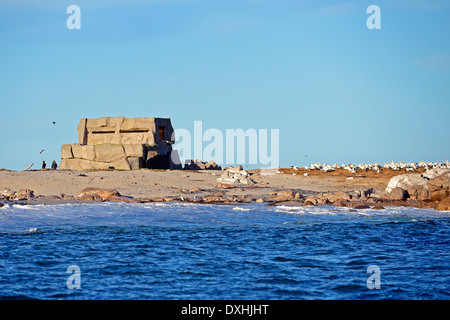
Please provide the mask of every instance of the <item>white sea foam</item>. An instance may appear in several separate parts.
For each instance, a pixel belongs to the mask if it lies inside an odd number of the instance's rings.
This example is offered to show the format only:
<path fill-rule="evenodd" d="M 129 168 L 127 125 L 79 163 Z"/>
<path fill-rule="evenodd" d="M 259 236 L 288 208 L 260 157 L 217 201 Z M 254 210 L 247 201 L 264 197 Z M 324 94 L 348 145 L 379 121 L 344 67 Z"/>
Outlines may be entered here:
<path fill-rule="evenodd" d="M 287 222 L 291 223 L 324 222 L 363 221 L 421 221 L 435 218 L 450 217 L 450 211 L 441 212 L 430 209 L 420 209 L 409 207 L 388 207 L 382 210 L 364 209 L 354 211 L 350 208 L 327 206 L 273 206 L 254 204 L 245 204 L 237 206 L 230 206 L 207 204 L 177 203 L 151 203 L 139 204 L 112 203 L 95 203 L 17 206 L 13 205 L 6 205 L 0 209 L 0 232 L 22 232 L 35 228 L 46 233 L 51 228 L 71 228 L 77 226 L 93 226 L 130 225 L 161 226 L 165 227 L 184 226 L 249 225 L 272 225 Z M 245 214 L 236 214 L 239 212 L 245 212 Z"/>
<path fill-rule="evenodd" d="M 231 210 L 238 211 L 250 211 L 251 209 L 249 208 L 235 207 Z"/>
<path fill-rule="evenodd" d="M 276 207 L 275 212 L 282 213 L 287 213 L 300 214 L 304 213 L 303 207 L 295 206 L 289 206 L 281 205 Z"/>

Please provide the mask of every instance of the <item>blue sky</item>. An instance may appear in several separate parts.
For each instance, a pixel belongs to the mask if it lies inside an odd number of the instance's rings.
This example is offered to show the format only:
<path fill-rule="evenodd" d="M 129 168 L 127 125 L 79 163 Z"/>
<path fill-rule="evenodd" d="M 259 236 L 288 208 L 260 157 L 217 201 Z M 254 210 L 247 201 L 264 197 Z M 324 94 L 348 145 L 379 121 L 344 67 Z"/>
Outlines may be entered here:
<path fill-rule="evenodd" d="M 174 128 L 193 130 L 193 121 L 202 120 L 204 129 L 215 128 L 222 130 L 237 128 L 280 129 L 280 163 L 282 167 L 320 162 L 332 164 L 401 161 L 446 161 L 450 152 L 450 2 L 437 0 L 341 1 L 311 0 L 222 0 L 41 1 L 0 0 L 0 168 L 21 170 L 33 161 L 37 169 L 43 160 L 60 162 L 60 146 L 77 142 L 76 127 L 80 119 L 107 116 L 143 117 L 171 117 Z M 81 30 L 69 30 L 66 26 L 67 6 L 77 4 L 81 10 Z M 373 3 L 381 8 L 381 30 L 368 30 L 366 8 Z"/>

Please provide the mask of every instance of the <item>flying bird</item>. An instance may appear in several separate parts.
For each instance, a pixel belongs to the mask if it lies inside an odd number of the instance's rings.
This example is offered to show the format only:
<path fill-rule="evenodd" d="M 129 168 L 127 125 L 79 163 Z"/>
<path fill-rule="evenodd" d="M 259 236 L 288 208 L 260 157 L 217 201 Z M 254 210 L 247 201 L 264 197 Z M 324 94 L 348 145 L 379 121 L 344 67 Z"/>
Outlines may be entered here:
<path fill-rule="evenodd" d="M 54 126 L 55 124 L 57 123 L 53 121 L 54 122 L 52 122 Z"/>
<path fill-rule="evenodd" d="M 41 155 L 44 151 L 44 150 L 43 148 L 40 152 Z"/>

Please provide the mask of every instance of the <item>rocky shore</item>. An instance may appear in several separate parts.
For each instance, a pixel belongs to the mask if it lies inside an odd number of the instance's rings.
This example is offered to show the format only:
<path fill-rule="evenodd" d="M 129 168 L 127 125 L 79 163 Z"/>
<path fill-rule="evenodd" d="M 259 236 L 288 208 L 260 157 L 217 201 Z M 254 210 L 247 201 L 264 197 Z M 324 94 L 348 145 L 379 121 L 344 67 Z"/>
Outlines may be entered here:
<path fill-rule="evenodd" d="M 422 166 L 410 170 L 411 166 L 400 168 L 378 167 L 374 169 L 355 167 L 350 169 L 335 166 L 332 170 L 309 168 L 299 168 L 243 170 L 242 165 L 218 170 L 153 170 L 145 169 L 129 171 L 105 170 L 81 171 L 51 170 L 42 170 L 22 172 L 0 171 L 0 206 L 13 203 L 29 204 L 85 203 L 111 201 L 133 203 L 178 201 L 195 203 L 228 204 L 261 203 L 306 206 L 334 205 L 348 207 L 352 210 L 367 208 L 382 209 L 387 206 L 411 206 L 421 208 L 431 208 L 444 211 L 450 209 L 450 169 L 445 167 L 426 168 Z"/>

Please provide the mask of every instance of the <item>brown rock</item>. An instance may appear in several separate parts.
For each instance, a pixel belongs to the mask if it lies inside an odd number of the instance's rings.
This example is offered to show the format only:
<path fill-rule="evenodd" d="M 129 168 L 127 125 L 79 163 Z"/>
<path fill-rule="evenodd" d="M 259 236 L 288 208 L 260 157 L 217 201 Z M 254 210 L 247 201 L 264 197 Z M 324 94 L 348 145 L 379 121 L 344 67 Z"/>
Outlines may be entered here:
<path fill-rule="evenodd" d="M 314 206 L 316 204 L 311 201 L 312 200 L 307 199 L 306 201 L 305 199 L 304 205 L 307 206 L 312 206 L 310 205 Z"/>
<path fill-rule="evenodd" d="M 380 205 L 376 205 L 371 209 L 382 210 L 380 209 L 385 209 L 384 206 Z"/>
<path fill-rule="evenodd" d="M 22 189 L 17 192 L 15 196 L 17 199 L 18 200 L 28 200 L 34 197 L 34 194 L 32 190 L 28 189 Z"/>
<path fill-rule="evenodd" d="M 103 201 L 101 197 L 97 194 L 79 194 L 77 198 L 78 200 L 89 201 L 96 201 L 101 202 Z"/>
<path fill-rule="evenodd" d="M 391 200 L 389 203 L 390 206 L 403 206 L 408 207 L 412 206 L 412 203 L 405 200 Z"/>
<path fill-rule="evenodd" d="M 11 198 L 12 200 L 13 196 L 14 198 L 15 192 L 8 188 L 6 189 L 4 189 L 1 194 L 2 194 L 3 197 L 7 199 L 7 200 Z"/>
<path fill-rule="evenodd" d="M 436 205 L 435 209 L 439 211 L 443 211 L 450 210 L 450 197 L 448 197 L 444 199 Z"/>
<path fill-rule="evenodd" d="M 331 193 L 327 193 L 323 194 L 322 198 L 328 200 L 326 203 L 334 203 L 339 200 L 351 200 L 352 198 L 353 197 L 349 194 L 345 192 L 341 192 L 341 191 L 339 192 Z"/>
<path fill-rule="evenodd" d="M 63 193 L 62 192 L 59 196 L 61 199 L 66 200 L 75 200 L 75 197 L 71 195 L 67 195 Z"/>
<path fill-rule="evenodd" d="M 264 201 L 262 198 L 258 198 L 256 201 L 256 202 L 261 203 L 265 202 Z"/>
<path fill-rule="evenodd" d="M 293 200 L 295 196 L 295 194 L 293 191 L 289 190 L 286 190 L 278 192 L 277 193 L 276 195 L 269 198 L 269 201 L 286 201 Z"/>
<path fill-rule="evenodd" d="M 224 202 L 228 199 L 222 198 L 224 197 L 214 196 L 209 196 L 202 198 L 201 201 L 207 203 L 211 203 Z"/>
<path fill-rule="evenodd" d="M 343 207 L 347 207 L 349 205 L 349 201 L 347 200 L 339 199 L 335 201 L 334 204 L 334 205 Z"/>
<path fill-rule="evenodd" d="M 113 197 L 120 196 L 119 192 L 113 189 L 105 189 L 89 187 L 84 189 L 77 194 L 77 197 L 80 198 L 86 195 L 87 196 L 95 196 L 95 195 L 99 196 L 102 200 L 102 201 L 106 201 Z"/>
<path fill-rule="evenodd" d="M 433 178 L 428 181 L 428 188 L 430 192 L 431 193 L 437 191 L 441 189 L 449 189 L 450 187 L 450 175 L 449 173 L 445 173 Z"/>
<path fill-rule="evenodd" d="M 191 189 L 190 192 L 197 192 L 201 191 L 201 188 L 197 187 L 195 187 Z"/>
<path fill-rule="evenodd" d="M 133 203 L 140 203 L 140 201 L 132 197 L 119 195 L 117 196 L 113 196 L 108 198 L 108 201 L 116 202 Z"/>
<path fill-rule="evenodd" d="M 355 206 L 354 209 L 367 209 L 371 207 L 367 205 L 357 205 L 359 206 Z"/>
<path fill-rule="evenodd" d="M 449 191 L 446 189 L 439 189 L 439 190 L 432 192 L 430 192 L 430 194 L 429 198 L 434 201 L 441 201 L 445 199 L 449 196 Z"/>
<path fill-rule="evenodd" d="M 313 205 L 317 204 L 317 198 L 313 197 L 310 197 L 306 198 L 304 203 L 306 204 L 306 202 L 309 202 Z"/>
<path fill-rule="evenodd" d="M 419 185 L 414 185 L 407 189 L 409 195 L 411 199 L 419 199 L 420 195 L 422 194 L 423 186 Z"/>
<path fill-rule="evenodd" d="M 418 198 L 417 199 L 422 201 L 427 200 L 430 198 L 430 193 L 428 189 L 424 188 L 423 188 L 418 196 Z"/>
<path fill-rule="evenodd" d="M 341 192 L 338 192 L 334 193 L 335 196 L 340 199 L 347 200 L 351 200 L 352 198 L 353 197 L 349 194 L 345 192 L 339 191 Z"/>
<path fill-rule="evenodd" d="M 236 187 L 233 185 L 226 184 L 220 183 L 215 187 L 222 188 L 228 188 L 228 189 Z"/>
<path fill-rule="evenodd" d="M 408 196 L 407 191 L 399 187 L 395 187 L 389 194 L 389 200 L 406 200 L 406 199 Z"/>

